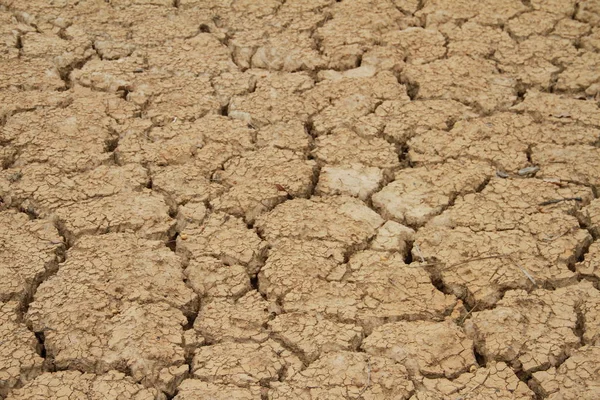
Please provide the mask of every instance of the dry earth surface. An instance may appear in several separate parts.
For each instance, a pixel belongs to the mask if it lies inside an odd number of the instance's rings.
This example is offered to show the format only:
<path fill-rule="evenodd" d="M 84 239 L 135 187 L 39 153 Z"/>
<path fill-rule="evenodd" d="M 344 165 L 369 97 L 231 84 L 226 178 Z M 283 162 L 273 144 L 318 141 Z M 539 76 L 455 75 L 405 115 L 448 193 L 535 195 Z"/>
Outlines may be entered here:
<path fill-rule="evenodd" d="M 600 399 L 600 0 L 0 0 L 0 399 L 21 400 L 363 399 L 374 400 Z"/>

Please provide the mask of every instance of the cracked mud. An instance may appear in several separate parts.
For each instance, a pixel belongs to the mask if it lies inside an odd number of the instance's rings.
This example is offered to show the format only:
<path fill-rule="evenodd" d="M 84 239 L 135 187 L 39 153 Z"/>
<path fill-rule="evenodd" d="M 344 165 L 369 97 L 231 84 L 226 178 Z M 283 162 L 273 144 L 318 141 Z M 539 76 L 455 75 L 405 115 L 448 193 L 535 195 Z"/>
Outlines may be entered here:
<path fill-rule="evenodd" d="M 600 399 L 600 91 L 600 2 L 596 0 L 97 0 L 28 1 L 0 0 L 0 400 L 84 399 L 187 400 L 197 399 L 301 400 L 350 399 L 463 400 L 512 399 Z"/>

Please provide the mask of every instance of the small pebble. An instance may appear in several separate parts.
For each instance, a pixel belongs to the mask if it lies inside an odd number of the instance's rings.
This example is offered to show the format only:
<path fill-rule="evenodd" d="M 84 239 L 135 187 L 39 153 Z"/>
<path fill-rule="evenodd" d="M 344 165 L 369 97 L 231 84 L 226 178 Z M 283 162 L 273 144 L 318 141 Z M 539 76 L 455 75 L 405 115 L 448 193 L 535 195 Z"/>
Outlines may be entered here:
<path fill-rule="evenodd" d="M 501 170 L 497 170 L 496 173 L 497 176 L 504 179 L 509 177 L 508 173 L 505 172 Z"/>
<path fill-rule="evenodd" d="M 537 166 L 531 166 L 522 169 L 518 171 L 518 175 L 522 176 L 529 175 L 535 173 L 541 169 Z"/>

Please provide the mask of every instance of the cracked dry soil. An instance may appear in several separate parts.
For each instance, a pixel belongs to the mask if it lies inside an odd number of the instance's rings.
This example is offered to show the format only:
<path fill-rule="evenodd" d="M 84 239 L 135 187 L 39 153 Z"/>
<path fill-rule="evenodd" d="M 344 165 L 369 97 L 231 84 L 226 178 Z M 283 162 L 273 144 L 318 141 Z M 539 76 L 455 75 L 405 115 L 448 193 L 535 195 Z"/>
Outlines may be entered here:
<path fill-rule="evenodd" d="M 600 399 L 600 0 L 0 0 L 0 399 L 13 400 L 365 399 L 376 400 Z"/>

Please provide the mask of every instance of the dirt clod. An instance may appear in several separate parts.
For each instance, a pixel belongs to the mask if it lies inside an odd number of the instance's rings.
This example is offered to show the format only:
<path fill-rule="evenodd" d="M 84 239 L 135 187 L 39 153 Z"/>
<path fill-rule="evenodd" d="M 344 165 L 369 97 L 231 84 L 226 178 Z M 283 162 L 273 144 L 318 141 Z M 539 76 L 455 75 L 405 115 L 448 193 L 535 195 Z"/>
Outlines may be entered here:
<path fill-rule="evenodd" d="M 180 259 L 159 242 L 141 239 L 125 234 L 109 234 L 96 238 L 88 235 L 68 251 L 66 262 L 61 265 L 58 273 L 40 285 L 25 318 L 35 332 L 44 332 L 47 355 L 59 369 L 69 368 L 101 373 L 114 369 L 128 370 L 137 381 L 172 393 L 187 371 L 182 348 L 182 327 L 187 321 L 185 314 L 192 315 L 197 307 L 197 296 L 183 284 Z M 75 323 L 79 328 L 75 333 L 70 329 Z"/>
<path fill-rule="evenodd" d="M 571 352 L 579 346 L 581 339 L 576 335 L 579 311 L 590 325 L 585 327 L 590 333 L 597 331 L 597 323 L 594 318 L 598 310 L 591 309 L 587 304 L 597 304 L 598 291 L 589 284 L 580 284 L 550 292 L 537 290 L 529 294 L 521 290 L 507 292 L 495 309 L 477 312 L 465 324 L 466 333 L 474 339 L 477 350 L 488 360 L 505 361 L 526 372 L 533 372 L 559 365 L 566 359 Z M 585 343 L 594 343 L 594 338 L 583 337 Z M 553 327 L 550 331 L 547 326 Z"/>

